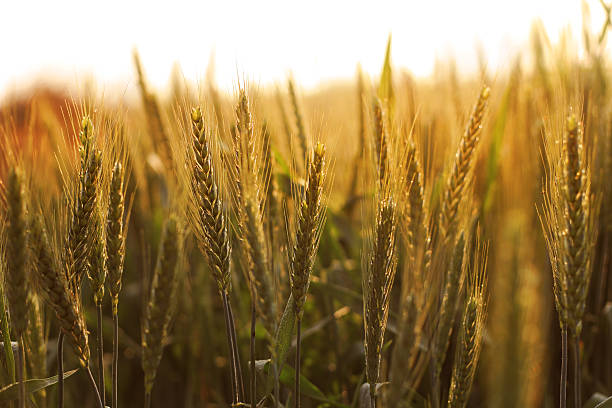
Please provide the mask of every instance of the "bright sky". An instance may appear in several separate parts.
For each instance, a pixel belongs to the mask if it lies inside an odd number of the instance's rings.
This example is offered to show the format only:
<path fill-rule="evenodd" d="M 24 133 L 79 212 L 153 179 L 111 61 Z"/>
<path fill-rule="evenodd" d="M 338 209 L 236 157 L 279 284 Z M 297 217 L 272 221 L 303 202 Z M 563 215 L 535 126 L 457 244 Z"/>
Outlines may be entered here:
<path fill-rule="evenodd" d="M 380 71 L 388 33 L 393 35 L 392 58 L 394 65 L 404 67 L 420 77 L 431 73 L 436 58 L 454 54 L 460 68 L 469 69 L 475 67 L 477 43 L 485 50 L 492 72 L 512 60 L 518 49 L 526 44 L 533 18 L 541 17 L 551 39 L 555 39 L 563 28 L 569 25 L 578 38 L 582 23 L 580 0 L 408 0 L 400 1 L 318 0 L 250 1 L 208 0 L 196 1 L 62 0 L 47 1 L 3 0 L 0 6 L 0 96 L 28 85 L 33 77 L 59 77 L 75 85 L 92 76 L 104 87 L 118 87 L 129 91 L 135 87 L 131 54 L 133 48 L 137 46 L 149 80 L 156 86 L 166 86 L 174 62 L 179 61 L 186 77 L 192 80 L 204 77 L 210 56 L 214 51 L 218 84 L 225 89 L 232 89 L 237 73 L 260 85 L 283 81 L 291 71 L 301 86 L 309 88 L 329 79 L 353 77 L 358 62 L 369 73 L 376 74 Z M 598 31 L 603 21 L 603 11 L 597 0 L 588 0 L 594 26 Z"/>

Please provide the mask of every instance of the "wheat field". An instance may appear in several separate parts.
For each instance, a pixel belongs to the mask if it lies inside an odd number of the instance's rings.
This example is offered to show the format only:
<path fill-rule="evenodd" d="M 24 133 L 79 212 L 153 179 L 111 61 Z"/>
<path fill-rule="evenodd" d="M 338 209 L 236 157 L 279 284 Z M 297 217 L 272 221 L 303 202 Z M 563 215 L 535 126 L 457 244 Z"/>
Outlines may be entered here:
<path fill-rule="evenodd" d="M 357 68 L 355 78 L 306 92 L 291 75 L 266 88 L 237 78 L 234 92 L 220 91 L 212 78 L 186 78 L 176 69 L 166 92 L 151 86 L 136 49 L 133 64 L 139 100 L 106 97 L 91 84 L 69 92 L 44 87 L 6 98 L 0 105 L 0 405 L 10 407 L 442 407 L 612 407 L 612 73 L 606 48 L 609 20 L 602 29 L 564 36 L 553 46 L 540 23 L 533 23 L 529 48 L 494 73 L 482 61 L 477 74 L 459 74 L 454 60 L 440 61 L 430 78 L 418 78 L 394 66 L 391 37 L 378 76 L 370 77 Z"/>

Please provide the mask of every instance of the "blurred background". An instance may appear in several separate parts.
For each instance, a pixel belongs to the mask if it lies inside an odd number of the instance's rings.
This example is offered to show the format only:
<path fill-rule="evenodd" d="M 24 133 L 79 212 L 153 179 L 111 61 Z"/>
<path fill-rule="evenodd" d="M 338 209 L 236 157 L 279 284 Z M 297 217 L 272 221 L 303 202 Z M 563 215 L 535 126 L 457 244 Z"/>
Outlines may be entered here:
<path fill-rule="evenodd" d="M 157 88 L 165 86 L 177 62 L 186 77 L 195 80 L 204 76 L 210 61 L 214 56 L 217 84 L 221 89 L 233 91 L 237 76 L 245 76 L 254 84 L 263 86 L 284 80 L 290 71 L 302 87 L 311 88 L 331 80 L 353 78 L 358 62 L 368 74 L 378 73 L 388 35 L 393 34 L 394 65 L 405 68 L 418 78 L 431 75 L 439 61 L 453 58 L 461 71 L 472 72 L 476 70 L 480 59 L 485 59 L 490 73 L 508 71 L 508 62 L 526 49 L 532 22 L 539 17 L 551 41 L 556 42 L 563 30 L 570 30 L 578 37 L 583 25 L 581 1 L 534 0 L 492 1 L 483 0 L 386 1 L 375 2 L 342 0 L 336 1 L 188 1 L 158 2 L 111 0 L 103 2 L 65 0 L 51 1 L 3 1 L 0 14 L 0 95 L 5 96 L 41 82 L 51 82 L 74 86 L 94 76 L 105 92 L 137 94 L 131 55 L 134 48 L 138 49 L 150 83 Z M 589 0 L 591 24 L 599 29 L 603 24 L 606 15 L 597 0 Z"/>

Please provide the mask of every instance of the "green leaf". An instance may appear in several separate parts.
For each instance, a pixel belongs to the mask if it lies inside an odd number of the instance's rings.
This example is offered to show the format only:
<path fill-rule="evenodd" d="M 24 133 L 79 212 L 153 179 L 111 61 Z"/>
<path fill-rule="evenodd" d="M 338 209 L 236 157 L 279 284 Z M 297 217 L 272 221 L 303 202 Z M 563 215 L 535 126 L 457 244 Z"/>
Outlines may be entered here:
<path fill-rule="evenodd" d="M 321 401 L 336 407 L 344 408 L 348 408 L 348 406 L 337 402 L 327 397 L 320 389 L 304 376 L 300 374 L 300 393 L 303 395 L 316 400 Z M 295 370 L 289 366 L 284 366 L 279 377 L 279 382 L 288 387 L 293 387 L 295 384 Z M 270 360 L 260 360 L 256 362 L 256 367 L 261 370 L 269 367 Z"/>
<path fill-rule="evenodd" d="M 608 398 L 596 406 L 595 408 L 612 408 L 612 397 L 610 397 Z"/>
<path fill-rule="evenodd" d="M 26 389 L 26 393 L 33 393 L 40 390 L 48 387 L 57 383 L 58 379 L 57 374 L 55 376 L 43 379 L 29 379 L 25 381 Z M 19 398 L 19 383 L 14 383 L 0 389 L 0 401 L 8 401 L 15 400 Z M 64 379 L 68 378 L 78 371 L 78 369 L 75 369 L 64 373 Z"/>
<path fill-rule="evenodd" d="M 324 395 L 324 393 L 309 380 L 302 375 L 300 375 L 300 393 L 306 396 L 317 400 L 322 401 L 333 403 Z M 282 384 L 289 387 L 293 387 L 295 383 L 295 370 L 289 366 L 285 366 L 282 370 L 279 379 Z"/>
<path fill-rule="evenodd" d="M 286 358 L 286 356 L 292 341 L 296 318 L 295 314 L 293 297 L 291 294 L 289 297 L 279 324 L 276 335 L 274 353 L 272 359 L 281 370 Z M 269 370 L 267 385 L 268 392 L 271 391 L 274 385 L 274 375 L 273 370 Z"/>
<path fill-rule="evenodd" d="M 608 397 L 600 393 L 594 393 L 585 404 L 584 404 L 582 408 L 608 408 L 612 407 L 612 397 Z"/>
<path fill-rule="evenodd" d="M 277 165 L 279 166 L 281 171 L 285 174 L 287 175 L 291 175 L 290 167 L 289 166 L 285 160 L 282 155 L 276 148 L 272 147 L 272 152 Z"/>

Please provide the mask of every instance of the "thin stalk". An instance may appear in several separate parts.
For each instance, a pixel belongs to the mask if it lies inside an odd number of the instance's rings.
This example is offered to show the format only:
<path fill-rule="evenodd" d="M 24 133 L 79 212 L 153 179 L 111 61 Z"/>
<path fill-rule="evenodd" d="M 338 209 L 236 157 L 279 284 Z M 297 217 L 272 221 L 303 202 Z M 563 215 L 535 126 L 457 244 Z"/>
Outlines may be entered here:
<path fill-rule="evenodd" d="M 236 406 L 240 401 L 240 395 L 238 381 L 238 371 L 236 363 L 234 348 L 233 326 L 231 316 L 227 293 L 222 293 L 222 297 L 224 312 L 226 331 L 230 360 L 230 370 L 232 389 L 232 396 L 233 406 Z"/>
<path fill-rule="evenodd" d="M 238 393 L 238 403 L 240 403 L 244 394 L 244 389 L 240 359 L 235 326 L 235 322 L 229 298 L 227 298 L 228 315 L 229 319 L 230 327 L 230 331 L 232 338 L 232 347 L 235 364 L 237 389 Z"/>
<path fill-rule="evenodd" d="M 431 382 L 432 404 L 432 408 L 440 408 L 440 377 L 435 368 L 436 364 L 433 358 L 432 358 L 430 366 L 431 376 Z"/>
<path fill-rule="evenodd" d="M 251 364 L 250 370 L 251 376 L 250 380 L 251 380 L 250 388 L 251 394 L 251 407 L 256 407 L 256 381 L 255 358 L 255 344 L 256 318 L 256 314 L 255 295 L 254 290 L 252 290 L 251 303 L 251 331 L 250 342 Z"/>
<path fill-rule="evenodd" d="M 23 336 L 21 336 L 18 341 L 19 361 L 17 365 L 17 373 L 19 385 L 19 408 L 26 408 L 26 399 L 25 376 L 25 350 L 24 345 Z"/>
<path fill-rule="evenodd" d="M 144 408 L 150 408 L 151 406 L 151 392 L 145 392 L 145 399 Z"/>
<path fill-rule="evenodd" d="M 578 335 L 572 335 L 572 343 L 574 351 L 574 363 L 573 367 L 574 389 L 574 393 L 575 407 L 581 407 L 581 383 L 580 360 L 580 339 Z"/>
<path fill-rule="evenodd" d="M 99 391 L 92 373 L 90 367 L 88 366 L 87 365 L 86 369 L 89 381 L 93 388 L 96 396 L 99 408 L 105 408 L 105 407 L 102 402 Z"/>
<path fill-rule="evenodd" d="M 113 312 L 113 348 L 112 371 L 112 408 L 118 408 L 118 365 L 119 343 L 119 335 L 118 314 Z"/>
<path fill-rule="evenodd" d="M 64 383 L 63 354 L 63 350 L 64 334 L 60 331 L 58 338 L 57 350 L 58 368 L 58 408 L 63 408 L 64 404 Z"/>
<path fill-rule="evenodd" d="M 276 357 L 273 361 L 272 367 L 274 375 L 274 392 L 275 404 L 275 408 L 279 408 L 280 406 L 279 397 L 280 399 L 280 388 L 278 372 L 277 360 Z"/>
<path fill-rule="evenodd" d="M 98 373 L 98 385 L 100 393 L 101 400 L 104 408 L 106 406 L 105 395 L 104 367 L 103 356 L 103 333 L 102 322 L 103 316 L 102 309 L 102 305 L 101 303 L 97 305 L 97 333 Z"/>
<path fill-rule="evenodd" d="M 234 356 L 232 348 L 232 339 L 229 320 L 229 316 L 227 308 L 227 299 L 225 294 L 223 294 L 222 297 L 226 330 L 227 341 L 228 343 L 228 350 L 230 357 L 230 379 L 232 387 L 232 400 L 234 405 L 238 402 L 237 393 L 237 389 L 235 377 L 235 371 Z"/>
<path fill-rule="evenodd" d="M 297 330 L 297 335 L 296 339 L 297 343 L 296 347 L 295 368 L 295 408 L 300 408 L 300 369 L 301 371 L 300 365 L 301 337 L 301 318 L 299 315 L 296 320 Z"/>
<path fill-rule="evenodd" d="M 567 376 L 568 345 L 567 344 L 567 331 L 564 327 L 561 332 L 561 337 L 562 345 L 561 343 L 562 351 L 561 369 L 560 390 L 560 408 L 566 408 L 567 406 L 566 394 Z"/>

